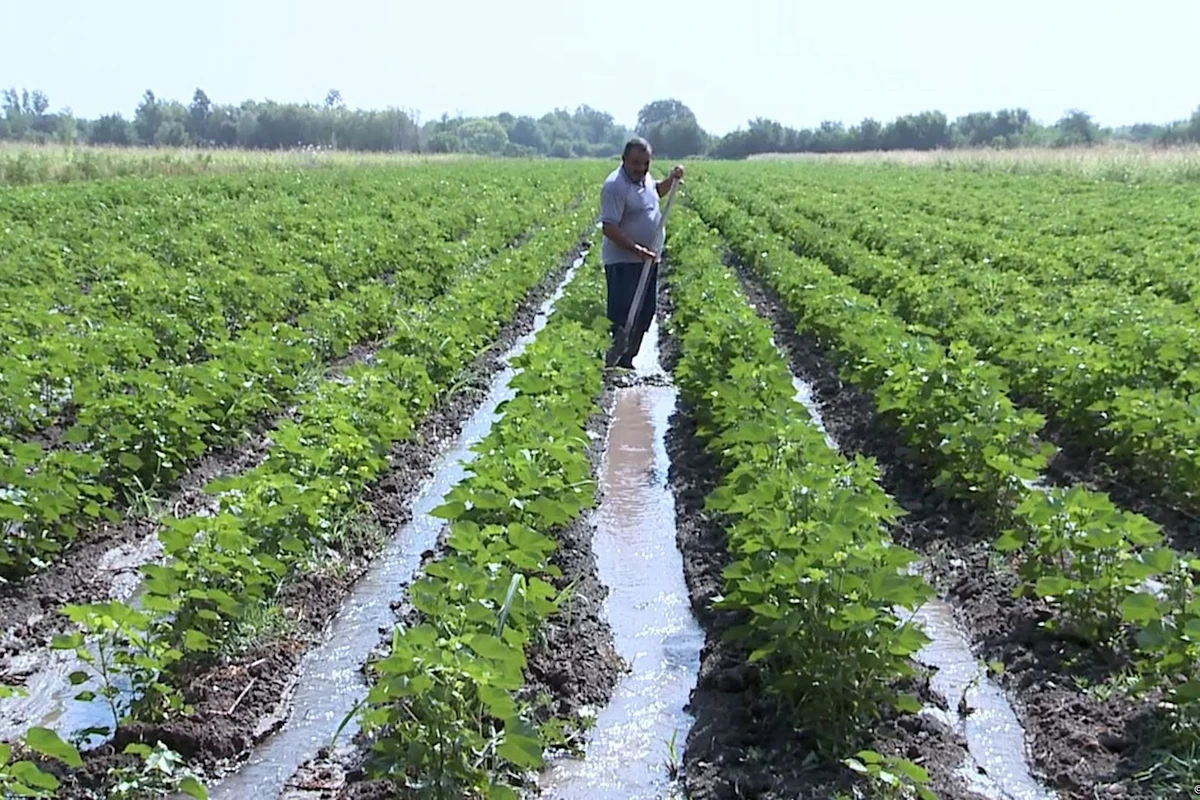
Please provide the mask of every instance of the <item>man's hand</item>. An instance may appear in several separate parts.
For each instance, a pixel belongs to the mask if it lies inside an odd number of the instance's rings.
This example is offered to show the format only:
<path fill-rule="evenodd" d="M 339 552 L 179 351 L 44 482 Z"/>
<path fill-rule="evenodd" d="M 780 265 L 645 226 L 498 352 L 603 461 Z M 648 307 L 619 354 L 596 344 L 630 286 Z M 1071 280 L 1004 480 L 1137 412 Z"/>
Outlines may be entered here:
<path fill-rule="evenodd" d="M 669 178 L 673 181 L 681 181 L 684 176 L 684 170 L 683 166 L 678 164 L 674 166 L 669 174 Z"/>
<path fill-rule="evenodd" d="M 638 254 L 642 259 L 649 258 L 657 259 L 658 254 L 653 250 L 635 242 L 614 223 L 609 222 L 603 224 L 602 229 L 604 234 L 615 243 L 622 248 Z"/>

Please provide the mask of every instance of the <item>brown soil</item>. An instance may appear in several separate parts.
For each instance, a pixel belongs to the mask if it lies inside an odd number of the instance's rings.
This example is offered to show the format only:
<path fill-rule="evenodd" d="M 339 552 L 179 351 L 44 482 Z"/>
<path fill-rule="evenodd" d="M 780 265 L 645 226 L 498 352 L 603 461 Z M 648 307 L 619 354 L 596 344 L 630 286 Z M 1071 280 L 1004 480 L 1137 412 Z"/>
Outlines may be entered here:
<path fill-rule="evenodd" d="M 748 651 L 721 639 L 724 631 L 739 620 L 727 612 L 714 612 L 708 605 L 722 587 L 721 571 L 729 561 L 721 519 L 703 510 L 703 500 L 719 479 L 718 466 L 697 437 L 686 403 L 681 398 L 679 410 L 672 416 L 666 442 L 672 465 L 669 480 L 676 495 L 677 533 L 693 610 L 707 634 L 698 678 L 688 709 L 695 719 L 683 753 L 683 784 L 691 800 L 830 798 L 838 791 L 848 791 L 853 783 L 849 771 L 830 765 L 805 765 L 805 756 L 812 752 L 812 737 L 806 732 L 821 721 L 796 719 L 780 709 L 761 692 L 756 667 L 747 663 Z M 943 800 L 981 800 L 951 774 L 967 759 L 964 740 L 942 724 L 926 717 L 890 715 L 872 730 L 869 745 L 881 753 L 900 755 L 922 765 L 931 775 L 933 788 Z M 664 368 L 673 369 L 678 359 L 678 344 L 665 334 L 660 344 Z M 906 688 L 928 704 L 942 706 L 923 679 Z M 660 307 L 663 318 L 670 314 L 669 286 L 663 286 Z"/>
<path fill-rule="evenodd" d="M 928 477 L 901 442 L 895 426 L 875 411 L 869 396 L 840 380 L 830 360 L 811 336 L 797 334 L 793 318 L 769 289 L 731 259 L 753 304 L 774 323 L 777 340 L 789 355 L 793 371 L 811 384 L 827 429 L 846 454 L 873 457 L 880 467 L 882 485 L 907 511 L 894 534 L 897 541 L 926 555 L 936 589 L 955 606 L 957 619 L 970 636 L 977 656 L 1006 665 L 1000 681 L 1027 733 L 1027 746 L 1034 776 L 1066 798 L 1150 798 L 1150 790 L 1131 786 L 1127 779 L 1136 769 L 1134 747 L 1145 727 L 1152 701 L 1134 702 L 1116 693 L 1102 700 L 1078 687 L 1080 682 L 1096 683 L 1114 675 L 1121 665 L 1092 648 L 1037 627 L 1051 614 L 1043 604 L 1011 598 L 1012 580 L 993 564 L 991 544 L 998 532 L 961 503 L 951 501 L 932 488 Z"/>

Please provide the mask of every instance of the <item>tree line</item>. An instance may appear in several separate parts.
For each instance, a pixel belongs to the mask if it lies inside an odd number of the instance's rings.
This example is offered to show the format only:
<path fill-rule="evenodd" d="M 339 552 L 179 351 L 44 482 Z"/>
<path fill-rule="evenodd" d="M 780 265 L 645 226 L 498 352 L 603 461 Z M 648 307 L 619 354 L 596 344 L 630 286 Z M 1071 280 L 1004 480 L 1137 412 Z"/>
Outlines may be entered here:
<path fill-rule="evenodd" d="M 277 149 L 312 148 L 361 151 L 458 152 L 497 156 L 614 157 L 634 133 L 650 139 L 657 154 L 667 158 L 703 157 L 737 159 L 764 152 L 823 153 L 887 150 L 1087 146 L 1116 139 L 1164 146 L 1200 141 L 1200 106 L 1190 118 L 1163 124 L 1145 123 L 1116 128 L 1101 127 L 1083 110 L 1070 110 L 1052 125 L 1034 120 L 1024 108 L 974 112 L 951 120 L 941 111 L 926 111 L 883 122 L 870 118 L 853 125 L 828 120 L 813 128 L 796 129 L 763 117 L 721 137 L 705 131 L 690 108 L 677 99 L 656 100 L 641 108 L 634 129 L 617 123 L 612 115 L 583 104 L 574 110 L 556 109 L 539 117 L 505 113 L 484 117 L 444 116 L 422 123 L 417 111 L 392 107 L 380 110 L 348 109 L 339 91 L 330 89 L 322 104 L 247 100 L 238 105 L 214 103 L 202 89 L 196 89 L 190 104 L 164 99 L 147 90 L 128 120 L 120 112 L 89 119 L 74 116 L 69 107 L 54 113 L 44 91 L 3 89 L 0 139 L 41 143 Z"/>

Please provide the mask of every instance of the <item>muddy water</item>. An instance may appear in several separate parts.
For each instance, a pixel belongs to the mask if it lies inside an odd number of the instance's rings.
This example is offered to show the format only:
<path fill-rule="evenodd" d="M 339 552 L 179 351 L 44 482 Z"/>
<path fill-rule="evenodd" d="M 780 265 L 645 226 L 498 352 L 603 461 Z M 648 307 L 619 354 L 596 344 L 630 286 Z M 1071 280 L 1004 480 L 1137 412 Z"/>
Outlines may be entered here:
<path fill-rule="evenodd" d="M 917 661 L 936 670 L 931 681 L 931 689 L 944 700 L 950 711 L 927 706 L 920 713 L 936 717 L 964 735 L 970 756 L 957 773 L 971 789 L 986 797 L 1001 800 L 1054 800 L 1057 795 L 1041 786 L 1031 775 L 1026 756 L 1024 731 L 1005 695 L 971 651 L 967 638 L 955 623 L 953 607 L 935 596 L 913 613 L 897 608 L 899 619 L 915 618 L 931 641 L 915 657 Z M 840 449 L 826 429 L 822 416 L 814 401 L 811 385 L 793 374 L 796 398 L 806 409 L 832 449 Z"/>
<path fill-rule="evenodd" d="M 592 518 L 597 528 L 593 540 L 600 580 L 607 586 L 606 613 L 613 630 L 616 648 L 631 668 L 619 682 L 609 703 L 597 715 L 582 758 L 553 759 L 541 778 L 541 797 L 559 800 L 636 800 L 667 797 L 673 789 L 668 767 L 674 742 L 674 758 L 678 763 L 693 718 L 684 710 L 695 682 L 704 635 L 692 615 L 683 574 L 682 559 L 676 547 L 674 497 L 666 482 L 669 464 L 664 444 L 669 418 L 675 407 L 676 392 L 658 366 L 657 324 L 647 334 L 635 365 L 633 385 L 616 389 L 604 462 L 601 467 L 602 502 Z"/>
<path fill-rule="evenodd" d="M 367 693 L 359 670 L 381 638 L 381 631 L 390 630 L 396 621 L 391 603 L 399 598 L 420 564 L 421 554 L 434 546 L 445 521 L 430 515 L 448 491 L 465 477 L 467 465 L 477 456 L 469 449 L 484 437 L 497 418 L 496 407 L 515 394 L 508 384 L 515 373 L 507 363 L 521 353 L 544 326 L 549 313 L 583 260 L 577 259 L 555 292 L 540 307 L 531 331 L 517 340 L 503 358 L 505 365 L 494 377 L 489 392 L 448 450 L 433 464 L 433 477 L 424 484 L 412 503 L 412 520 L 392 535 L 369 572 L 358 581 L 328 631 L 326 640 L 303 657 L 289 715 L 279 730 L 262 742 L 242 767 L 208 790 L 211 800 L 279 797 L 285 784 L 301 764 L 330 742 L 348 713 Z M 338 743 L 344 743 L 357 732 L 357 720 L 351 719 L 339 735 Z"/>
<path fill-rule="evenodd" d="M 933 601 L 920 608 L 913 616 L 932 641 L 916 655 L 918 661 L 937 670 L 930 681 L 932 690 L 945 700 L 951 711 L 927 707 L 921 713 L 936 717 L 964 734 L 972 763 L 964 764 L 958 772 L 969 787 L 987 797 L 1005 800 L 1053 800 L 1057 795 L 1041 786 L 1030 774 L 1024 758 L 1025 746 L 1023 728 L 1001 689 L 990 678 L 987 670 L 973 655 L 965 637 L 956 625 L 951 607 L 943 601 Z"/>
<path fill-rule="evenodd" d="M 22 676 L 21 683 L 28 695 L 0 701 L 0 739 L 10 740 L 19 736 L 30 726 L 36 724 L 54 729 L 61 735 L 93 727 L 112 727 L 115 717 L 103 699 L 87 702 L 75 700 L 75 696 L 84 691 L 99 692 L 103 685 L 94 672 L 71 651 L 60 651 L 41 646 L 23 649 L 5 660 L 3 669 L 15 676 Z M 139 607 L 142 590 L 140 567 L 162 557 L 162 545 L 155 532 L 146 536 L 119 544 L 98 557 L 90 580 L 95 587 L 107 586 L 106 599 Z M 118 708 L 122 708 L 128 697 L 128 686 L 123 681 L 113 681 L 119 691 Z M 75 671 L 88 672 L 89 680 L 72 687 L 68 677 Z M 107 737 L 96 733 L 81 740 L 85 748 L 101 744 Z M 93 657 L 97 656 L 96 647 L 90 647 Z"/>
<path fill-rule="evenodd" d="M 34 725 L 48 727 L 64 736 L 85 729 L 111 727 L 115 724 L 115 717 L 106 701 L 99 698 L 89 702 L 74 699 L 80 692 L 89 691 L 98 694 L 103 687 L 99 677 L 72 652 L 38 647 L 20 652 L 8 659 L 7 668 L 13 673 L 25 676 L 22 683 L 27 695 L 0 701 L 0 739 L 12 741 Z M 112 573 L 108 599 L 128 603 L 137 607 L 141 588 L 139 567 L 153 559 L 161 552 L 161 545 L 156 537 L 125 543 L 101 556 L 96 575 L 102 580 Z M 128 698 L 128 682 L 115 679 L 114 686 L 119 690 L 118 709 L 122 710 Z M 100 734 L 92 734 L 80 741 L 85 748 L 103 743 L 107 737 Z M 68 677 L 75 671 L 87 672 L 90 679 L 73 687 Z M 93 657 L 97 656 L 96 647 L 90 647 Z"/>

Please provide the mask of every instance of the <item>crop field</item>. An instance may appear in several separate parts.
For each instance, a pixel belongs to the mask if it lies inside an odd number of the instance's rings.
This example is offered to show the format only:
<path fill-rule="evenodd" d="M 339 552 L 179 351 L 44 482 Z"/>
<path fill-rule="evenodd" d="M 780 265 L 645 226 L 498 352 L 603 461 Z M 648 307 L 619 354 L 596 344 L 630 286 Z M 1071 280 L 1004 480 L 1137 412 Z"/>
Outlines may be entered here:
<path fill-rule="evenodd" d="M 1150 798 L 1191 795 L 1200 768 L 1200 185 L 1150 174 L 1141 179 L 807 160 L 691 164 L 669 219 L 656 318 L 633 370 L 606 371 L 607 325 L 596 213 L 607 162 L 462 161 L 225 167 L 213 174 L 106 177 L 0 188 L 0 794 L 6 797 L 419 798 Z"/>

